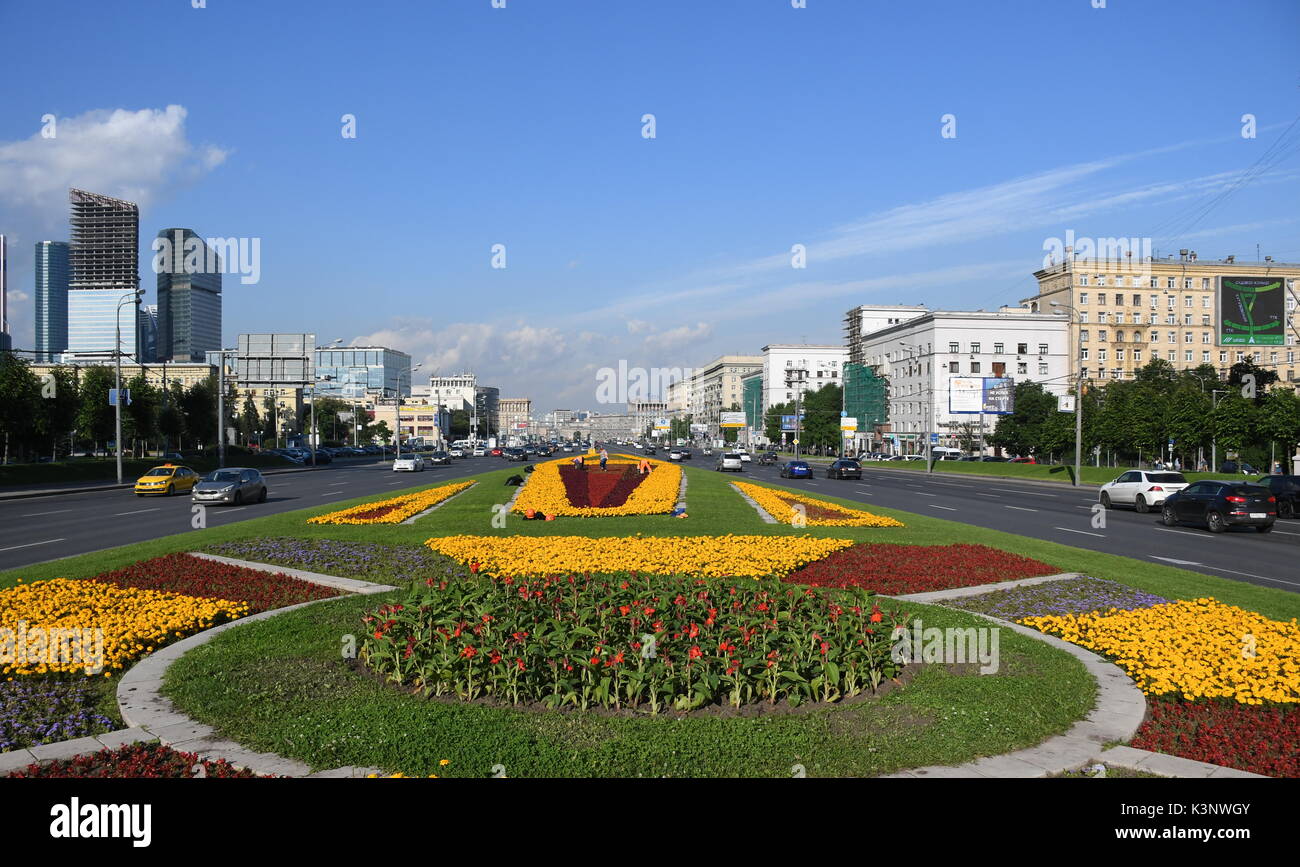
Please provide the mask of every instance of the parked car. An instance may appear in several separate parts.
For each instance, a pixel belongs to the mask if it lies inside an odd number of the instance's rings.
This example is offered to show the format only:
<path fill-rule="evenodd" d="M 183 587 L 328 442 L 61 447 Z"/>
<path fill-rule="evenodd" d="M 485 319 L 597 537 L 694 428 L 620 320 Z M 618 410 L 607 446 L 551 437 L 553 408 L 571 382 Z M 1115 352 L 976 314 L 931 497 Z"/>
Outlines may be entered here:
<path fill-rule="evenodd" d="M 164 461 L 174 462 L 177 461 L 183 461 L 184 457 L 178 452 L 166 452 L 161 456 Z"/>
<path fill-rule="evenodd" d="M 230 467 L 212 471 L 205 476 L 195 485 L 192 495 L 192 503 L 241 505 L 246 502 L 265 502 L 269 494 L 264 478 L 258 469 L 250 468 Z"/>
<path fill-rule="evenodd" d="M 1180 472 L 1129 471 L 1102 486 L 1099 493 L 1099 502 L 1108 509 L 1115 505 L 1132 505 L 1138 513 L 1147 513 L 1154 507 L 1160 507 L 1169 495 L 1187 487 L 1189 483 Z"/>
<path fill-rule="evenodd" d="M 783 464 L 779 472 L 780 477 L 785 478 L 813 478 L 813 473 L 812 469 L 806 461 L 798 460 L 792 460 Z"/>
<path fill-rule="evenodd" d="M 1218 472 L 1229 474 L 1257 475 L 1259 471 L 1247 462 L 1239 462 L 1231 460 L 1227 460 L 1222 463 Z"/>
<path fill-rule="evenodd" d="M 896 456 L 894 457 L 907 461 L 925 461 L 925 455 L 921 454 L 907 454 L 909 455 Z"/>
<path fill-rule="evenodd" d="M 743 463 L 739 455 L 735 453 L 725 453 L 720 455 L 716 465 L 717 471 L 726 471 L 743 472 Z"/>
<path fill-rule="evenodd" d="M 431 465 L 449 465 L 452 461 L 452 456 L 448 452 L 439 450 L 434 452 L 429 456 L 428 460 Z"/>
<path fill-rule="evenodd" d="M 976 455 L 967 455 L 959 458 L 960 461 L 965 462 L 979 462 L 983 460 L 982 456 Z"/>
<path fill-rule="evenodd" d="M 1022 457 L 1017 457 L 1010 460 L 1010 463 L 1027 464 L 1036 464 L 1037 462 L 1035 458 L 1031 456 L 1024 456 Z"/>
<path fill-rule="evenodd" d="M 134 486 L 134 493 L 138 496 L 157 494 L 168 496 L 184 491 L 191 491 L 199 480 L 198 474 L 189 467 L 171 464 L 165 464 L 154 468 L 138 478 Z"/>
<path fill-rule="evenodd" d="M 1009 462 L 1008 458 L 1001 456 L 984 456 L 981 460 L 984 462 Z"/>
<path fill-rule="evenodd" d="M 423 472 L 426 467 L 425 462 L 423 457 L 416 453 L 404 453 L 393 461 L 393 472 Z"/>
<path fill-rule="evenodd" d="M 1279 518 L 1294 518 L 1300 511 L 1300 475 L 1274 475 L 1263 478 L 1260 483 L 1268 487 L 1277 499 L 1278 513 Z"/>
<path fill-rule="evenodd" d="M 845 479 L 855 479 L 860 480 L 862 477 L 862 468 L 858 461 L 851 459 L 839 459 L 830 464 L 826 471 L 826 478 Z"/>
<path fill-rule="evenodd" d="M 1271 532 L 1277 516 L 1277 499 L 1267 487 L 1246 482 L 1219 480 L 1206 480 L 1193 483 L 1166 498 L 1162 508 L 1162 522 L 1170 528 L 1184 522 L 1203 524 L 1213 533 L 1220 533 L 1232 526 L 1253 526 L 1259 533 Z"/>

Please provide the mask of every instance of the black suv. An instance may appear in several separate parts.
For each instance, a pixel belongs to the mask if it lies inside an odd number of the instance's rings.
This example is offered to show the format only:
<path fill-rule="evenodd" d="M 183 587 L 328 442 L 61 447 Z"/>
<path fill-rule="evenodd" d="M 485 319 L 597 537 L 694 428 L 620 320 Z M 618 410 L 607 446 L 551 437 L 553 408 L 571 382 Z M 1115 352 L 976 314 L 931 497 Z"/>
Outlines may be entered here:
<path fill-rule="evenodd" d="M 839 459 L 830 464 L 826 471 L 826 478 L 845 479 L 862 479 L 862 474 L 861 466 L 856 460 L 850 459 Z"/>
<path fill-rule="evenodd" d="M 1300 476 L 1294 475 L 1273 475 L 1261 480 L 1261 484 L 1267 486 L 1277 500 L 1277 506 L 1278 516 L 1282 518 L 1294 518 L 1300 510 Z"/>
<path fill-rule="evenodd" d="M 1213 533 L 1221 533 L 1230 526 L 1253 526 L 1260 533 L 1270 532 L 1277 517 L 1277 499 L 1267 487 L 1243 482 L 1207 480 L 1196 482 L 1166 498 L 1162 508 L 1162 522 L 1171 527 L 1183 522 L 1203 524 Z"/>

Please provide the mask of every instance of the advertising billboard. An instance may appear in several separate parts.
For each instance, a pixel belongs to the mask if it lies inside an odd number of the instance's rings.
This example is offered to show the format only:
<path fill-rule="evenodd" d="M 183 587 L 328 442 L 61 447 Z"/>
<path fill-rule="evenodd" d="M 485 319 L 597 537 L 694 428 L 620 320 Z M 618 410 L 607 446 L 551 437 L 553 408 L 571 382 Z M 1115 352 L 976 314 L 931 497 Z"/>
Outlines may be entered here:
<path fill-rule="evenodd" d="M 1014 413 L 1014 380 L 1010 378 L 996 377 L 953 377 L 950 381 L 950 401 L 949 412 L 953 414 L 985 414 L 1000 415 Z"/>
<path fill-rule="evenodd" d="M 315 378 L 315 335 L 309 333 L 239 334 L 235 356 L 236 378 L 240 386 L 298 386 L 313 382 Z"/>
<path fill-rule="evenodd" d="M 1235 277 L 1219 276 L 1218 281 L 1219 345 L 1226 346 L 1259 345 L 1285 345 L 1285 303 L 1284 280 L 1280 277 Z"/>
<path fill-rule="evenodd" d="M 781 431 L 794 431 L 796 428 L 795 419 L 795 415 L 781 415 Z M 805 418 L 802 414 L 800 417 L 800 423 L 802 424 Z"/>
<path fill-rule="evenodd" d="M 746 421 L 745 412 L 720 412 L 720 428 L 744 428 Z"/>

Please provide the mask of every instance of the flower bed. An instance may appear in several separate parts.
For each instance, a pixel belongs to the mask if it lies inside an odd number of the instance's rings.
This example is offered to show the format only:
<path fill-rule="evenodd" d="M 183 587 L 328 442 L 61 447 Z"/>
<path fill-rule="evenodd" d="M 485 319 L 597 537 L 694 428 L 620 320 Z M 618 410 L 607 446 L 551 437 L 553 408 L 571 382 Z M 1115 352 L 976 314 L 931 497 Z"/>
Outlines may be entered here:
<path fill-rule="evenodd" d="M 1293 706 L 1255 706 L 1223 701 L 1188 702 L 1177 700 L 1158 699 L 1149 702 L 1147 718 L 1131 742 L 1131 746 L 1275 777 L 1300 777 L 1300 708 Z"/>
<path fill-rule="evenodd" d="M 892 628 L 907 624 L 907 615 L 881 612 L 867 592 L 802 589 L 771 580 L 720 583 L 693 577 L 626 575 L 596 577 L 586 574 L 531 579 L 487 576 L 415 584 L 403 604 L 386 604 L 367 616 L 360 657 L 393 682 L 433 695 L 559 707 L 685 711 L 713 704 L 728 705 L 829 702 L 871 691 L 900 668 L 890 654 Z"/>
<path fill-rule="evenodd" d="M 360 505 L 310 518 L 308 524 L 348 524 L 355 525 L 378 524 L 397 524 L 438 504 L 473 485 L 474 480 L 443 485 L 415 493 Z"/>
<path fill-rule="evenodd" d="M 45 678 L 25 678 L 0 682 L 0 753 L 8 751 L 114 731 L 117 727 L 113 720 L 96 711 L 98 695 L 91 690 L 85 678 L 70 681 Z"/>
<path fill-rule="evenodd" d="M 670 463 L 650 459 L 651 472 L 644 476 L 636 474 L 637 463 L 624 460 L 610 460 L 604 473 L 589 459 L 582 470 L 566 464 L 566 460 L 550 461 L 538 465 L 516 500 L 512 510 L 519 513 L 538 512 L 548 515 L 585 517 L 664 514 L 673 512 L 682 477 L 682 468 Z M 601 483 L 595 502 L 591 497 L 591 476 L 610 476 L 608 489 Z"/>
<path fill-rule="evenodd" d="M 1096 611 L 1129 610 L 1167 603 L 1171 600 L 1111 581 L 1087 577 L 1077 577 L 947 600 L 944 605 L 982 613 L 1010 621 L 1019 621 L 1027 618 L 1071 614 L 1084 614 Z"/>
<path fill-rule="evenodd" d="M 875 515 L 864 511 L 851 509 L 826 501 L 750 483 L 736 481 L 732 483 L 756 502 L 776 520 L 786 524 L 802 524 L 808 526 L 870 527 L 879 528 L 904 526 L 904 524 L 890 517 Z"/>
<path fill-rule="evenodd" d="M 435 554 L 423 545 L 391 545 L 323 539 L 303 539 L 291 537 L 272 537 L 251 539 L 213 545 L 203 550 L 219 555 L 381 583 L 406 583 L 418 577 L 422 579 L 432 572 L 442 572 L 450 566 L 448 558 Z"/>
<path fill-rule="evenodd" d="M 1175 695 L 1187 700 L 1225 698 L 1244 704 L 1300 703 L 1300 625 L 1294 620 L 1282 622 L 1207 598 L 1190 601 L 1182 600 L 1133 610 L 1025 618 L 1020 622 L 1107 656 L 1127 672 L 1147 695 Z"/>
<path fill-rule="evenodd" d="M 785 578 L 791 583 L 835 587 L 860 587 L 884 595 L 899 595 L 971 586 L 1056 573 L 1057 569 L 1039 561 L 980 545 L 927 546 L 859 543 L 802 567 Z"/>
<path fill-rule="evenodd" d="M 637 571 L 661 574 L 685 574 L 715 577 L 748 577 L 783 576 L 795 569 L 853 544 L 850 540 L 784 536 L 762 536 L 612 537 L 592 538 L 581 536 L 499 537 L 463 535 L 428 539 L 427 546 L 489 575 L 541 575 L 572 572 L 610 572 Z"/>
<path fill-rule="evenodd" d="M 107 677 L 130 662 L 175 639 L 249 614 L 249 603 L 124 587 L 100 581 L 52 579 L 31 584 L 23 584 L 0 592 L 0 627 L 32 635 L 34 629 L 102 630 L 102 645 L 96 645 L 97 656 L 102 656 L 102 673 Z M 11 675 L 87 672 L 92 667 L 80 653 L 51 658 L 32 644 L 23 655 L 0 646 L 0 653 L 8 653 L 0 664 L 0 674 Z"/>
<path fill-rule="evenodd" d="M 156 743 L 126 745 L 116 749 L 108 749 L 42 765 L 31 764 L 25 769 L 9 773 L 8 778 L 194 778 L 200 777 L 223 778 L 256 778 L 260 776 L 246 770 L 235 769 L 227 760 L 200 761 L 197 754 L 176 751 Z"/>
<path fill-rule="evenodd" d="M 94 576 L 91 580 L 126 587 L 182 594 L 194 597 L 235 601 L 248 604 L 250 614 L 304 602 L 338 596 L 342 591 L 283 575 L 176 553 L 140 562 L 128 567 Z"/>

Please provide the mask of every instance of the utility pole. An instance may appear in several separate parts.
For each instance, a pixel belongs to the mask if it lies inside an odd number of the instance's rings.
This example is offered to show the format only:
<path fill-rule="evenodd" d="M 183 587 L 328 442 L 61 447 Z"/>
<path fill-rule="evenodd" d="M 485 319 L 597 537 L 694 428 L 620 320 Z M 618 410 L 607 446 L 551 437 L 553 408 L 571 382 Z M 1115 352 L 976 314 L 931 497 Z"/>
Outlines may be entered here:
<path fill-rule="evenodd" d="M 1076 327 L 1075 332 L 1075 338 L 1077 346 L 1076 356 L 1077 374 L 1075 404 L 1075 437 L 1076 441 L 1073 486 L 1078 487 L 1081 483 L 1080 475 L 1081 471 L 1082 439 L 1082 400 L 1084 377 L 1082 361 L 1082 342 L 1079 338 L 1079 333 Z M 1069 311 L 1068 315 L 1074 319 L 1078 319 L 1078 311 L 1073 306 L 1054 301 L 1049 306 L 1062 308 Z"/>

